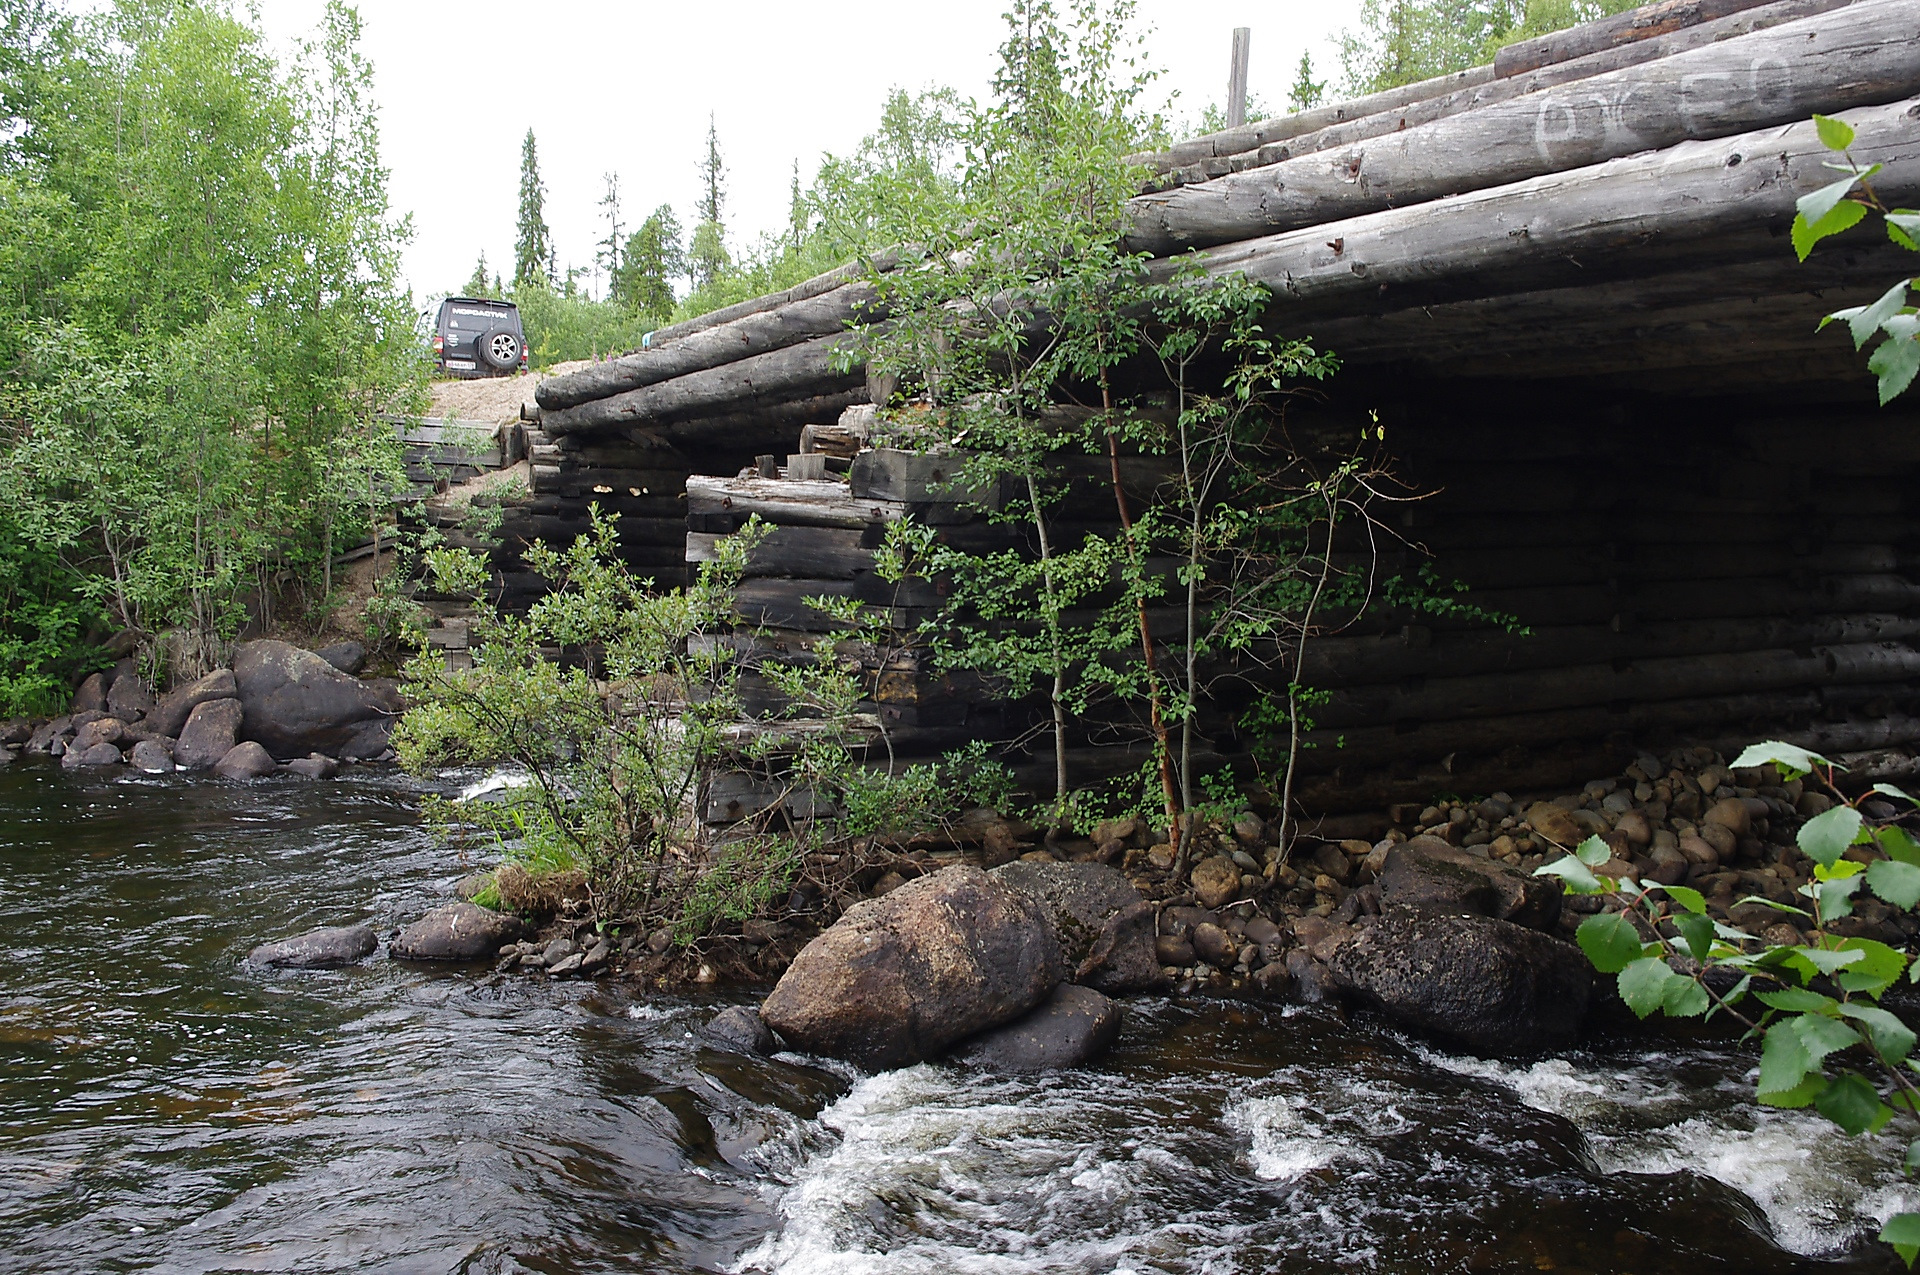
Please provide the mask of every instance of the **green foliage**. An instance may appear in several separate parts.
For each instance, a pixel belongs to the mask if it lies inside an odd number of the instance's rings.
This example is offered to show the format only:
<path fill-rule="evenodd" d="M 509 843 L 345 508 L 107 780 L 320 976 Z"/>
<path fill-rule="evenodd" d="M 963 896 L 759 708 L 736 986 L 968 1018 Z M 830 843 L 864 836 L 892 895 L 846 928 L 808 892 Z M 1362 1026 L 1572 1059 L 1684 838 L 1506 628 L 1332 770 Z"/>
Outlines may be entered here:
<path fill-rule="evenodd" d="M 325 594 L 333 548 L 383 517 L 399 464 L 398 438 L 377 413 L 416 407 L 424 373 L 412 308 L 397 284 L 397 253 L 406 228 L 388 217 L 368 67 L 357 51 L 358 19 L 340 4 L 328 7 L 319 34 L 284 65 L 272 59 L 259 33 L 221 8 L 182 0 L 147 5 L 130 1 L 63 23 L 6 55 L 31 67 L 9 101 L 17 121 L 0 168 L 0 321 L 11 356 L 0 379 L 0 497 L 9 513 L 0 560 L 45 562 L 36 578 L 62 581 L 71 603 L 0 616 L 0 631 L 37 633 L 38 653 L 8 652 L 5 679 L 85 656 L 47 647 L 80 636 L 65 610 L 151 635 L 178 628 L 181 663 L 208 666 L 242 619 L 247 595 L 267 601 L 290 586 Z"/>
<path fill-rule="evenodd" d="M 736 632 L 733 593 L 766 529 L 756 521 L 724 540 L 690 586 L 662 593 L 628 571 L 618 555 L 616 521 L 594 509 L 592 529 L 562 553 L 543 545 L 528 552 L 527 564 L 556 585 L 524 618 L 500 614 L 481 597 L 473 610 L 473 668 L 446 670 L 436 652 L 425 651 L 407 667 L 412 705 L 395 730 L 401 764 L 419 774 L 446 764 L 509 764 L 529 779 L 510 799 L 440 813 L 496 841 L 510 860 L 576 865 L 600 920 L 669 921 L 683 942 L 752 914 L 786 892 L 811 851 L 869 835 L 906 835 L 958 810 L 952 803 L 1006 787 L 1006 780 L 978 749 L 900 773 L 870 767 L 859 758 L 874 720 L 863 710 L 877 666 L 864 659 L 875 625 L 857 613 L 790 664 L 755 660 L 751 633 Z M 769 796 L 764 810 L 735 825 L 713 826 L 705 819 L 712 782 L 723 773 L 746 778 Z M 487 574 L 471 552 L 438 546 L 421 552 L 422 567 L 439 593 L 469 593 Z M 758 715 L 746 709 L 739 683 L 749 668 L 772 684 L 785 701 L 778 711 Z"/>
<path fill-rule="evenodd" d="M 1910 251 L 1920 251 L 1920 211 L 1888 207 L 1875 195 L 1871 182 L 1882 166 L 1877 164 L 1861 167 L 1848 152 L 1855 140 L 1855 129 L 1843 120 L 1817 115 L 1812 118 L 1823 147 L 1839 155 L 1844 162 L 1827 166 L 1846 175 L 1798 198 L 1791 236 L 1796 253 L 1803 262 L 1821 241 L 1855 227 L 1872 211 L 1880 214 L 1890 241 Z M 1856 350 L 1881 337 L 1867 364 L 1877 379 L 1879 401 L 1883 406 L 1908 390 L 1920 374 L 1920 309 L 1906 304 L 1909 289 L 1920 286 L 1920 277 L 1898 279 L 1876 302 L 1832 312 L 1819 321 L 1821 329 L 1834 322 L 1846 322 Z"/>
<path fill-rule="evenodd" d="M 544 369 L 558 362 L 609 357 L 639 348 L 646 333 L 657 325 L 660 315 L 632 309 L 620 302 L 596 300 L 579 292 L 568 296 L 537 281 L 515 288 L 511 298 L 518 308 L 532 366 Z"/>
<path fill-rule="evenodd" d="M 1638 1017 L 1733 1017 L 1762 1045 L 1755 1099 L 1769 1107 L 1813 1108 L 1851 1136 L 1880 1131 L 1901 1113 L 1920 1121 L 1920 1068 L 1914 1031 L 1877 1001 L 1900 980 L 1920 977 L 1920 963 L 1878 940 L 1834 936 L 1825 927 L 1851 911 L 1851 901 L 1863 887 L 1894 908 L 1911 909 L 1920 899 L 1920 846 L 1894 821 L 1871 818 L 1861 806 L 1869 794 L 1899 797 L 1910 807 L 1920 803 L 1887 784 L 1851 800 L 1834 785 L 1834 763 L 1803 748 L 1772 741 L 1744 749 L 1735 767 L 1773 765 L 1786 781 L 1811 777 L 1837 804 L 1802 825 L 1798 842 L 1816 863 L 1813 881 L 1800 889 L 1810 908 L 1775 907 L 1808 917 L 1814 926 L 1803 944 L 1760 943 L 1709 918 L 1705 899 L 1694 889 L 1597 876 L 1592 870 L 1611 857 L 1606 843 L 1591 837 L 1574 854 L 1540 867 L 1535 874 L 1558 877 L 1569 894 L 1613 896 L 1618 909 L 1590 914 L 1579 925 L 1575 938 L 1597 972 L 1614 975 L 1621 999 Z M 1920 1214 L 1900 1214 L 1880 1234 L 1910 1267 L 1920 1252 Z M 1920 1170 L 1919 1140 L 1906 1153 L 1908 1172 Z"/>
<path fill-rule="evenodd" d="M 627 241 L 621 258 L 612 271 L 609 300 L 657 326 L 666 323 L 674 311 L 673 280 L 687 274 L 688 267 L 679 224 L 670 206 L 664 204 L 656 208 Z"/>
<path fill-rule="evenodd" d="M 1323 102 L 1327 86 L 1325 81 L 1316 79 L 1310 52 L 1303 50 L 1294 82 L 1289 91 L 1288 107 L 1290 112 L 1297 112 L 1317 107 Z"/>

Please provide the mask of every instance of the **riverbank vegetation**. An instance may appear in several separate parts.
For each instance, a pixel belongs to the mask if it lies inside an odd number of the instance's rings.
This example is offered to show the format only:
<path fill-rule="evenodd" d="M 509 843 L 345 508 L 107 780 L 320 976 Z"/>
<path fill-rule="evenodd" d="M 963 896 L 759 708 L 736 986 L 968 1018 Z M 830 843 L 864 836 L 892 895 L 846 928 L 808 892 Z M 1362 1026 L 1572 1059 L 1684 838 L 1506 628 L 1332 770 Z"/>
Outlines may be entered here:
<path fill-rule="evenodd" d="M 0 714 L 57 710 L 107 632 L 124 631 L 185 674 L 208 670 L 245 619 L 324 606 L 331 553 L 384 512 L 400 458 L 392 428 L 379 414 L 415 406 L 425 378 L 410 302 L 397 280 L 397 252 L 407 228 L 388 208 L 367 64 L 358 53 L 358 18 L 337 4 L 291 62 L 275 61 L 258 30 L 217 4 L 127 2 L 75 16 L 39 2 L 8 5 L 0 38 L 0 318 L 0 584 Z"/>

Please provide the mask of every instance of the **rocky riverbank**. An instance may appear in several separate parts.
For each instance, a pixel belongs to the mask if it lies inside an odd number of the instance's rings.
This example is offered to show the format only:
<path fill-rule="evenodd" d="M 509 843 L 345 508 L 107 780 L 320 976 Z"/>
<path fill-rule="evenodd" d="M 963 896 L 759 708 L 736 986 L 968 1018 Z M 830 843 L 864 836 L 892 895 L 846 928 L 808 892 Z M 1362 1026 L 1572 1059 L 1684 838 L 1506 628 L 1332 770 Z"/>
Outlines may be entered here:
<path fill-rule="evenodd" d="M 0 724 L 0 765 L 21 752 L 54 756 L 68 769 L 131 766 L 144 772 L 205 771 L 226 779 L 246 779 L 284 773 L 315 780 L 332 778 L 342 764 L 391 760 L 390 731 L 403 706 L 398 684 L 390 679 L 361 679 L 355 675 L 365 663 L 366 649 L 352 641 L 310 652 L 277 640 L 240 643 L 230 665 L 156 698 L 130 658 L 89 677 L 77 688 L 67 713 L 46 719 L 14 719 Z"/>

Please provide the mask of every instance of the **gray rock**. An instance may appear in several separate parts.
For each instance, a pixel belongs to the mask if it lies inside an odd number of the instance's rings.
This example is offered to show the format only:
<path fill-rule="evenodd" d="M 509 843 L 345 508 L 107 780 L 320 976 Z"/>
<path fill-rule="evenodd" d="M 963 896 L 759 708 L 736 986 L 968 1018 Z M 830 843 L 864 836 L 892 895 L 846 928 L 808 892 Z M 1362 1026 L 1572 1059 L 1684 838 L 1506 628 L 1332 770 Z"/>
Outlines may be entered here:
<path fill-rule="evenodd" d="M 172 773 L 176 768 L 171 753 L 166 745 L 158 740 L 149 739 L 137 742 L 133 748 L 130 757 L 132 765 L 143 772 L 155 774 Z"/>
<path fill-rule="evenodd" d="M 1020 861 L 993 870 L 993 878 L 1026 896 L 1039 907 L 1059 945 L 1063 963 L 1073 980 L 1112 994 L 1158 989 L 1166 982 L 1154 950 L 1154 913 L 1122 873 L 1103 864 Z"/>
<path fill-rule="evenodd" d="M 1583 954 L 1570 943 L 1506 921 L 1470 913 L 1447 913 L 1402 905 L 1392 906 L 1331 955 L 1329 969 L 1342 987 L 1395 1022 L 1490 1055 L 1520 1055 L 1565 1048 L 1576 1038 L 1590 998 L 1592 973 Z"/>
<path fill-rule="evenodd" d="M 390 689 L 368 684 L 336 669 L 320 656 L 279 641 L 264 640 L 241 644 L 234 655 L 233 672 L 244 714 L 242 737 L 260 743 L 276 757 L 299 758 L 314 752 L 356 760 L 372 759 L 387 751 L 391 726 L 400 706 Z"/>
<path fill-rule="evenodd" d="M 84 749 L 75 748 L 66 750 L 62 756 L 62 767 L 67 768 L 86 768 L 118 765 L 124 761 L 123 755 L 115 745 L 108 743 L 98 743 Z"/>
<path fill-rule="evenodd" d="M 237 691 L 232 672 L 227 669 L 219 669 L 192 683 L 169 692 L 148 714 L 144 724 L 156 733 L 178 737 L 194 709 L 202 703 L 236 697 Z"/>
<path fill-rule="evenodd" d="M 70 715 L 63 715 L 39 724 L 29 737 L 26 747 L 28 752 L 42 754 L 51 752 L 53 743 L 62 737 L 70 735 L 72 724 Z"/>
<path fill-rule="evenodd" d="M 456 902 L 433 910 L 395 935 L 390 945 L 391 955 L 403 959 L 441 961 L 473 961 L 492 957 L 502 945 L 526 938 L 529 929 L 518 917 L 489 910 L 470 903 Z"/>
<path fill-rule="evenodd" d="M 0 722 L 0 747 L 11 747 L 25 744 L 32 738 L 36 724 L 29 718 L 13 718 Z"/>
<path fill-rule="evenodd" d="M 1328 968 L 1306 951 L 1297 948 L 1287 952 L 1284 967 L 1292 984 L 1291 999 L 1299 1004 L 1316 1004 L 1338 1002 L 1341 988 Z"/>
<path fill-rule="evenodd" d="M 229 779 L 251 779 L 273 774 L 278 767 L 273 759 L 262 746 L 251 741 L 245 741 L 236 745 L 214 765 L 213 771 L 216 776 Z"/>
<path fill-rule="evenodd" d="M 1121 1009 L 1116 1002 L 1090 988 L 1062 983 L 1046 1002 L 1015 1022 L 985 1032 L 964 1043 L 955 1053 L 955 1060 L 971 1066 L 1006 1072 L 1050 1071 L 1080 1065 L 1100 1055 L 1113 1043 L 1121 1027 Z"/>
<path fill-rule="evenodd" d="M 118 745 L 125 737 L 125 724 L 113 717 L 103 717 L 88 722 L 77 729 L 69 746 L 71 751 L 82 752 L 104 743 Z"/>
<path fill-rule="evenodd" d="M 916 879 L 883 898 L 860 903 L 800 952 L 761 1008 L 766 1023 L 799 1049 L 853 1061 L 872 1070 L 903 1066 L 937 1057 L 957 1041 L 1020 1017 L 1046 997 L 1065 975 L 1060 949 L 1041 910 L 1031 899 L 975 867 L 952 867 Z"/>
<path fill-rule="evenodd" d="M 1558 881 L 1536 877 L 1456 848 L 1437 838 L 1421 836 L 1388 850 L 1378 883 L 1382 908 L 1400 905 L 1435 911 L 1453 911 L 1492 917 L 1539 930 L 1550 930 L 1559 917 L 1563 893 Z"/>
<path fill-rule="evenodd" d="M 1294 980 L 1285 959 L 1277 961 L 1271 961 L 1254 971 L 1251 981 L 1256 992 L 1267 999 L 1283 1001 L 1290 999 L 1294 990 Z"/>
<path fill-rule="evenodd" d="M 235 747 L 243 718 L 242 706 L 236 698 L 204 701 L 192 708 L 180 732 L 174 754 L 175 763 L 185 769 L 204 769 L 215 765 Z"/>
<path fill-rule="evenodd" d="M 542 953 L 543 958 L 546 964 L 551 967 L 575 952 L 574 943 L 564 938 L 556 938 L 547 944 Z"/>
<path fill-rule="evenodd" d="M 555 975 L 569 974 L 579 971 L 584 963 L 584 957 L 582 953 L 575 952 L 556 961 L 547 964 L 548 973 Z"/>
<path fill-rule="evenodd" d="M 292 938 L 264 944 L 253 949 L 246 958 L 249 963 L 280 968 L 314 969 L 339 967 L 356 963 L 372 953 L 377 948 L 377 938 L 370 925 L 359 925 L 319 928 Z"/>
<path fill-rule="evenodd" d="M 128 673 L 114 679 L 108 692 L 105 711 L 124 722 L 131 723 L 140 719 L 155 707 L 155 701 L 143 679 L 136 674 Z"/>
<path fill-rule="evenodd" d="M 777 1041 L 758 1010 L 750 1006 L 732 1006 L 720 1011 L 702 1030 L 701 1034 L 710 1045 L 727 1051 L 765 1056 L 776 1052 Z"/>
<path fill-rule="evenodd" d="M 356 641 L 348 640 L 317 649 L 313 653 L 339 671 L 350 675 L 359 673 L 366 663 L 367 651 L 363 644 Z"/>
<path fill-rule="evenodd" d="M 308 757 L 296 759 L 288 763 L 286 768 L 291 772 L 313 780 L 325 780 L 333 778 L 338 773 L 339 765 L 336 761 L 321 754 L 314 754 Z"/>
<path fill-rule="evenodd" d="M 68 711 L 75 713 L 91 711 L 104 713 L 107 705 L 107 679 L 102 673 L 94 673 L 85 678 L 75 692 Z"/>

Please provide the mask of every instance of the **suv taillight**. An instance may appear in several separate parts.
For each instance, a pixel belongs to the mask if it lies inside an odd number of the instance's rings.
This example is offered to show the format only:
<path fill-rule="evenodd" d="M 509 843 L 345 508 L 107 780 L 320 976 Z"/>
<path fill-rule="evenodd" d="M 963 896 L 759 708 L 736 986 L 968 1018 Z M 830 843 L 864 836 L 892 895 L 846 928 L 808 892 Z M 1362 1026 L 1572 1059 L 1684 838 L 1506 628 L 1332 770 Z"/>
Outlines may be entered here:
<path fill-rule="evenodd" d="M 437 354 L 443 352 L 444 346 L 444 342 L 442 336 L 436 333 L 432 340 L 432 349 Z"/>

